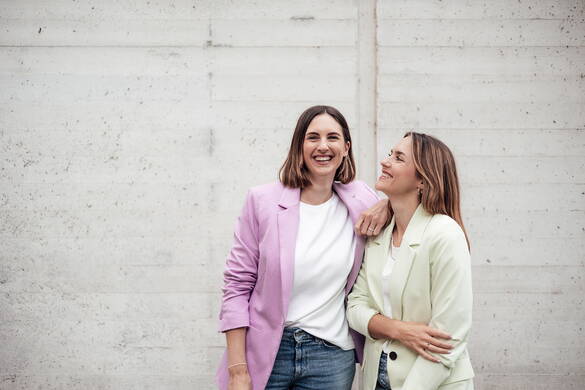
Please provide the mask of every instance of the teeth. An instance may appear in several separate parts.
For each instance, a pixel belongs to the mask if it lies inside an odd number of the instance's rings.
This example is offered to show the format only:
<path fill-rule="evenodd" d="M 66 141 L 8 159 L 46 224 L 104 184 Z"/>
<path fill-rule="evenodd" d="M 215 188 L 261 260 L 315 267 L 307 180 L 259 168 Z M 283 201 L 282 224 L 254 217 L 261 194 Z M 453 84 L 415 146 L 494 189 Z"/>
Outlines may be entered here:
<path fill-rule="evenodd" d="M 318 161 L 327 161 L 331 160 L 331 157 L 316 157 L 314 158 Z"/>

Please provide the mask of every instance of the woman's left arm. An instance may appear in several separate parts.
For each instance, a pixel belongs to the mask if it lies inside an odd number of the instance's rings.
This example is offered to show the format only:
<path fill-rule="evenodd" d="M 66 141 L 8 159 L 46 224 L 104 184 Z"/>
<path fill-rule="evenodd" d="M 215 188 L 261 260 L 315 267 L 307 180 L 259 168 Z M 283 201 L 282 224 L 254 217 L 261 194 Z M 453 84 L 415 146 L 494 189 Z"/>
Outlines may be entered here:
<path fill-rule="evenodd" d="M 430 250 L 431 295 L 432 315 L 429 326 L 445 331 L 453 337 L 448 342 L 454 347 L 449 354 L 429 353 L 438 359 L 441 363 L 434 363 L 419 356 L 412 367 L 401 390 L 435 390 L 448 378 L 457 360 L 466 349 L 468 336 L 472 321 L 472 307 L 471 266 L 470 255 L 464 233 L 459 229 L 447 228 L 441 232 Z"/>

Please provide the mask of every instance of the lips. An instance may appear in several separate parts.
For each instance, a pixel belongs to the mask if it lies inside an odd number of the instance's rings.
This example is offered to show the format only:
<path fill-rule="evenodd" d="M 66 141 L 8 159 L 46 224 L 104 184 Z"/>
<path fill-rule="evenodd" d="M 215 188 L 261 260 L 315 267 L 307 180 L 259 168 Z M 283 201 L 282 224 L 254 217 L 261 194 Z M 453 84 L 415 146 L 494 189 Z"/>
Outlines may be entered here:
<path fill-rule="evenodd" d="M 387 172 L 386 171 L 382 171 L 382 175 L 379 178 L 379 180 L 384 180 L 393 178 L 393 176 Z"/>
<path fill-rule="evenodd" d="M 332 160 L 333 156 L 327 155 L 319 155 L 312 157 L 318 162 L 328 162 Z"/>

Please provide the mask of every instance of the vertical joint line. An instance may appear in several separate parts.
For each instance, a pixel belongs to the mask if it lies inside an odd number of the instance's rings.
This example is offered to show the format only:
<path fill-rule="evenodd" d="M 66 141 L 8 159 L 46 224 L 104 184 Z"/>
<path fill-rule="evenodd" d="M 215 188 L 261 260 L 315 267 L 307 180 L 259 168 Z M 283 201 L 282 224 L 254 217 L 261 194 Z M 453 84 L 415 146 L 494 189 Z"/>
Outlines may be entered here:
<path fill-rule="evenodd" d="M 378 81 L 378 52 L 377 31 L 378 27 L 377 18 L 377 0 L 362 0 L 358 3 L 358 30 L 357 45 L 358 83 L 356 104 L 357 108 L 357 122 L 358 130 L 357 135 L 358 143 L 357 158 L 360 177 L 370 185 L 375 183 L 377 160 L 377 119 L 378 91 L 377 87 Z"/>

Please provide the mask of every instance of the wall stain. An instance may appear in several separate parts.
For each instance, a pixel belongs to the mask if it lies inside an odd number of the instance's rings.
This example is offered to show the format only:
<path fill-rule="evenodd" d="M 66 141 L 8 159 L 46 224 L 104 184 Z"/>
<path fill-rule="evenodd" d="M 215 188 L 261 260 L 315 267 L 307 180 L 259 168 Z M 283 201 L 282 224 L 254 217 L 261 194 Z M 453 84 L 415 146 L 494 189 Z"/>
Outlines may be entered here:
<path fill-rule="evenodd" d="M 209 137 L 208 152 L 209 156 L 212 156 L 214 152 L 215 148 L 215 137 L 213 128 L 210 128 L 209 131 Z"/>
<path fill-rule="evenodd" d="M 294 21 L 311 21 L 315 20 L 315 17 L 313 16 L 292 16 L 290 19 Z"/>

